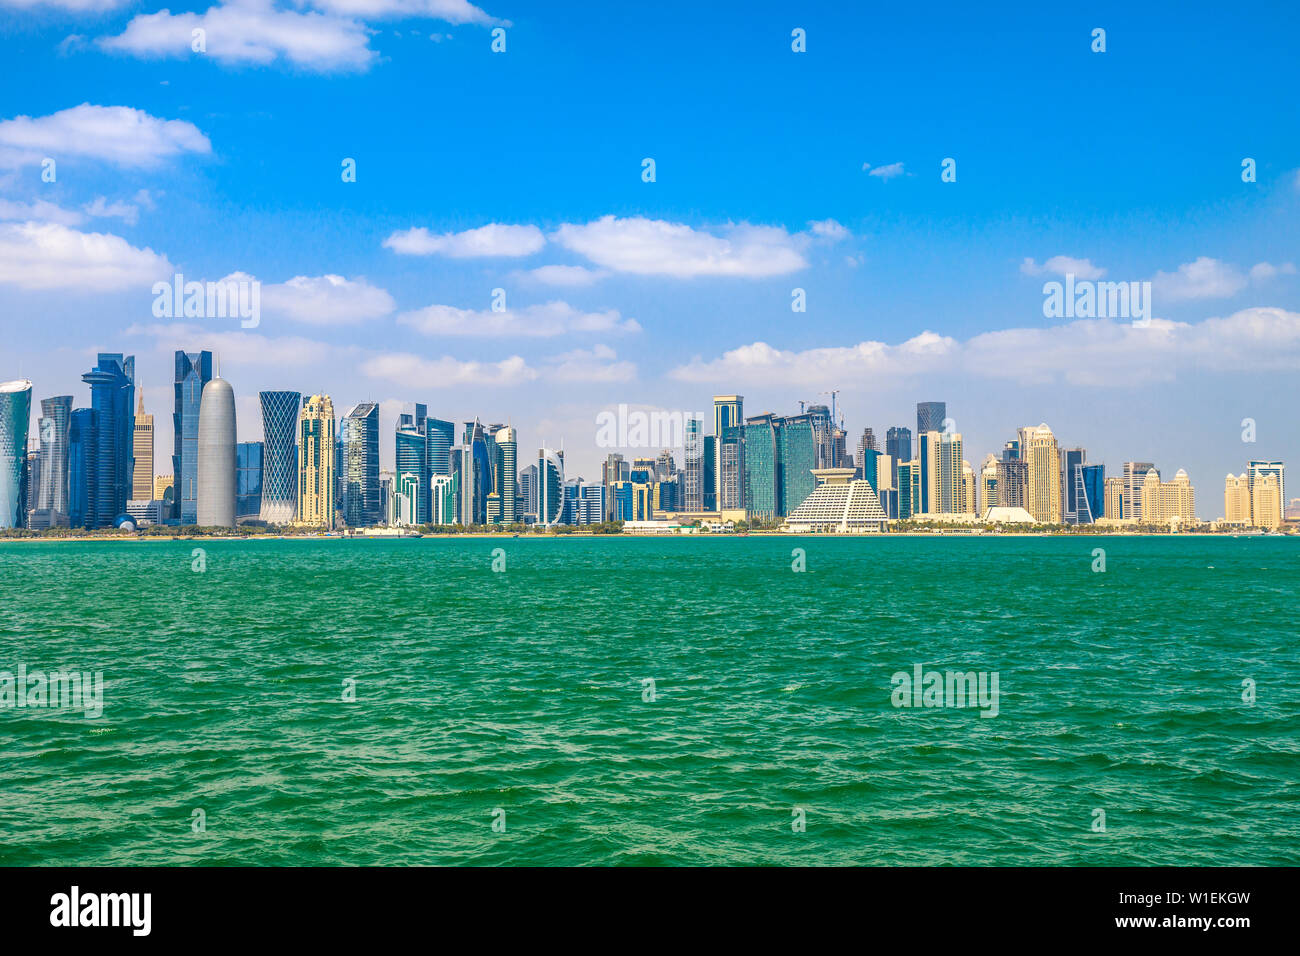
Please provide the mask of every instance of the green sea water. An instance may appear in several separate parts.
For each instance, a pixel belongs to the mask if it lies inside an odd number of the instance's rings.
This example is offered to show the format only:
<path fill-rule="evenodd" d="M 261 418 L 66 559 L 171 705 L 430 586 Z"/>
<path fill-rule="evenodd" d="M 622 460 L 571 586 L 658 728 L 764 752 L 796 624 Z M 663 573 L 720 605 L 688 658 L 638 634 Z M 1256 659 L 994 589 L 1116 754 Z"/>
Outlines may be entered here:
<path fill-rule="evenodd" d="M 103 716 L 68 709 L 0 708 L 0 864 L 262 865 L 335 864 L 774 864 L 1275 865 L 1300 863 L 1300 540 L 1272 538 L 509 538 L 494 539 L 326 540 L 0 544 L 0 669 L 102 671 Z M 894 707 L 892 675 L 915 668 L 998 673 L 998 715 L 984 718 L 979 707 Z M 794 548 L 805 551 L 806 571 L 792 571 Z M 505 571 L 493 571 L 495 548 L 503 549 Z"/>

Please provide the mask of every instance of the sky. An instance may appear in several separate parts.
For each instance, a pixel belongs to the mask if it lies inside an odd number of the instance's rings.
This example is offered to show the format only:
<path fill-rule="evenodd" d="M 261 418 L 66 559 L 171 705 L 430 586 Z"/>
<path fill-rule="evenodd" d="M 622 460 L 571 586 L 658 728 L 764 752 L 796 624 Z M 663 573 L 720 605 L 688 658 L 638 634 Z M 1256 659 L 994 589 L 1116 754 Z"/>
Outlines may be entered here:
<path fill-rule="evenodd" d="M 131 353 L 157 430 L 157 472 L 170 472 L 173 350 L 213 349 L 236 393 L 239 440 L 260 439 L 259 389 L 329 393 L 339 415 L 361 400 L 381 403 L 381 461 L 391 468 L 393 423 L 404 402 L 424 402 L 436 418 L 514 423 L 524 463 L 537 445 L 564 446 L 568 475 L 599 476 L 598 415 L 619 408 L 709 413 L 713 394 L 743 394 L 746 415 L 835 399 L 854 448 L 862 428 L 915 427 L 915 403 L 941 399 L 975 469 L 1022 426 L 1043 422 L 1114 475 L 1128 459 L 1189 471 L 1203 518 L 1222 514 L 1222 477 L 1254 458 L 1296 459 L 1300 334 L 1300 57 L 1300 20 L 1288 3 L 1252 5 L 1249 17 L 1210 3 L 957 6 L 875 9 L 859 4 L 548 3 L 439 0 L 0 0 L 0 331 L 0 380 L 31 378 L 38 399 L 64 393 L 90 404 L 82 376 L 99 351 Z M 178 274 L 201 283 L 233 276 L 260 283 L 259 321 L 156 315 L 154 285 Z M 1086 282 L 1151 283 L 1148 317 L 1047 315 L 1045 286 L 1068 274 Z"/>

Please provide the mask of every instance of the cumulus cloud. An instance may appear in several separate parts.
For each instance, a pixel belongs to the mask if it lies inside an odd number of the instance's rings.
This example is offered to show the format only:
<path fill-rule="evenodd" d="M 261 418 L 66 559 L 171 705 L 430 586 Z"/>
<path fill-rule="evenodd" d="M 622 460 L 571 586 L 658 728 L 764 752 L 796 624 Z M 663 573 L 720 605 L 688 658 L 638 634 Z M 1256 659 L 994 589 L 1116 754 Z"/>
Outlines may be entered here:
<path fill-rule="evenodd" d="M 511 22 L 499 20 L 465 0 L 300 0 L 298 6 L 309 6 L 333 13 L 368 20 L 401 19 L 434 19 L 454 24 L 501 25 L 509 26 Z"/>
<path fill-rule="evenodd" d="M 383 243 L 384 247 L 400 254 L 413 255 L 444 255 L 454 258 L 497 257 L 520 257 L 530 255 L 540 250 L 545 245 L 545 237 L 540 229 L 531 225 L 510 225 L 493 223 L 485 226 L 456 233 L 432 234 L 428 229 L 421 227 L 391 234 Z"/>
<path fill-rule="evenodd" d="M 923 375 L 965 373 L 975 377 L 1005 379 L 1024 384 L 1065 383 L 1092 386 L 1115 386 L 1139 380 L 1171 380 L 1181 372 L 1245 372 L 1300 369 L 1300 314 L 1277 308 L 1253 308 L 1191 324 L 1153 318 L 1146 327 L 1103 319 L 1078 321 L 1055 327 L 1006 329 L 979 334 L 964 342 L 927 332 L 894 346 L 873 340 L 846 347 L 782 350 L 761 341 L 746 345 L 707 361 L 698 357 L 670 372 L 673 379 L 700 383 L 725 381 L 739 386 L 781 384 L 810 385 L 830 380 L 892 382 Z"/>
<path fill-rule="evenodd" d="M 546 362 L 545 373 L 546 378 L 557 383 L 599 383 L 630 382 L 636 378 L 636 365 L 629 361 L 618 361 L 616 351 L 607 345 L 597 345 L 590 349 L 576 349 L 553 357 Z"/>
<path fill-rule="evenodd" d="M 44 200 L 36 200 L 31 202 L 13 201 L 0 198 L 0 220 L 15 220 L 45 222 L 51 222 L 69 226 L 79 225 L 87 218 L 81 211 L 69 210 Z"/>
<path fill-rule="evenodd" d="M 144 58 L 206 56 L 224 64 L 270 64 L 282 60 L 298 68 L 320 72 L 365 71 L 378 56 L 369 46 L 369 34 L 364 22 L 327 13 L 276 9 L 269 0 L 237 0 L 210 7 L 205 13 L 172 13 L 168 10 L 135 16 L 120 35 L 101 37 L 96 41 L 103 50 Z M 204 30 L 205 52 L 197 53 L 192 50 L 193 30 Z"/>
<path fill-rule="evenodd" d="M 836 241 L 848 238 L 851 234 L 849 230 L 833 218 L 819 221 L 810 221 L 808 225 L 811 233 L 816 236 Z"/>
<path fill-rule="evenodd" d="M 1252 281 L 1261 281 L 1271 279 L 1281 275 L 1296 275 L 1296 268 L 1294 264 L 1289 262 L 1276 265 L 1265 262 L 1261 262 L 1253 266 L 1248 274 Z"/>
<path fill-rule="evenodd" d="M 551 337 L 571 333 L 588 333 L 609 332 L 632 333 L 642 331 L 635 319 L 624 319 L 616 309 L 599 312 L 583 312 L 562 301 L 551 302 L 498 312 L 488 310 L 467 310 L 445 305 L 432 305 L 421 309 L 400 314 L 397 321 L 427 335 L 438 335 L 492 338 L 514 337 Z"/>
<path fill-rule="evenodd" d="M 63 10 L 79 13 L 90 14 L 100 13 L 113 10 L 125 4 L 129 0 L 0 0 L 0 8 L 24 10 L 32 10 L 39 7 Z"/>
<path fill-rule="evenodd" d="M 278 369 L 287 368 L 316 368 L 333 359 L 354 354 L 357 350 L 351 347 L 341 347 L 297 336 L 270 336 L 255 332 L 173 322 L 130 325 L 125 334 L 152 338 L 154 347 L 160 352 L 210 350 L 232 365 L 248 365 Z"/>
<path fill-rule="evenodd" d="M 208 138 L 191 123 L 179 120 L 163 120 L 138 109 L 122 106 L 105 107 L 85 103 L 42 117 L 19 116 L 0 122 L 0 166 L 14 167 L 40 163 L 45 156 L 57 159 L 70 156 L 93 158 L 126 167 L 149 168 L 182 153 L 208 154 L 212 150 Z"/>
<path fill-rule="evenodd" d="M 261 301 L 264 311 L 304 323 L 323 326 L 352 324 L 371 320 L 390 314 L 395 308 L 394 300 L 386 290 L 371 285 L 363 278 L 351 280 L 338 275 L 329 274 L 317 277 L 297 276 L 280 284 L 262 284 Z M 233 278 L 248 278 L 240 275 Z"/>
<path fill-rule="evenodd" d="M 641 217 L 619 218 L 609 215 L 585 224 L 564 224 L 554 233 L 555 242 L 610 271 L 642 275 L 657 275 L 685 278 L 716 276 L 759 278 L 789 274 L 807 266 L 802 250 L 808 236 L 791 234 L 781 227 L 756 226 L 745 223 L 727 226 L 718 235 L 686 225 Z"/>
<path fill-rule="evenodd" d="M 1247 277 L 1236 267 L 1213 258 L 1201 256 L 1194 261 L 1180 265 L 1175 273 L 1158 271 L 1152 279 L 1153 294 L 1161 301 L 1177 301 L 1193 299 L 1229 297 L 1241 291 L 1247 284 Z"/>
<path fill-rule="evenodd" d="M 138 206 L 119 200 L 110 202 L 104 196 L 97 196 L 92 202 L 84 205 L 83 210 L 90 216 L 100 218 L 120 218 L 128 224 L 133 225 L 137 224 L 139 210 Z"/>
<path fill-rule="evenodd" d="M 158 279 L 169 277 L 175 271 L 167 259 L 148 248 L 136 248 L 117 235 L 82 232 L 54 222 L 0 224 L 0 283 L 10 283 L 25 289 L 68 289 L 97 292 L 118 290 L 135 286 L 147 289 Z"/>
<path fill-rule="evenodd" d="M 537 372 L 529 367 L 523 358 L 517 355 L 495 362 L 465 361 L 446 356 L 436 359 L 428 359 L 406 353 L 388 353 L 367 359 L 360 365 L 362 373 L 369 377 L 384 380 L 412 389 L 440 388 L 473 385 L 487 385 L 506 386 L 526 383 L 537 378 Z"/>
<path fill-rule="evenodd" d="M 1037 276 L 1047 274 L 1057 274 L 1063 276 L 1071 273 L 1077 278 L 1089 280 L 1100 279 L 1106 275 L 1106 269 L 1094 265 L 1090 259 L 1059 255 L 1049 258 L 1041 266 L 1032 258 L 1026 257 L 1019 268 L 1023 274 Z"/>
<path fill-rule="evenodd" d="M 545 285 L 564 287 L 582 287 L 591 285 L 609 274 L 605 271 L 570 265 L 546 265 L 521 273 L 522 276 Z"/>

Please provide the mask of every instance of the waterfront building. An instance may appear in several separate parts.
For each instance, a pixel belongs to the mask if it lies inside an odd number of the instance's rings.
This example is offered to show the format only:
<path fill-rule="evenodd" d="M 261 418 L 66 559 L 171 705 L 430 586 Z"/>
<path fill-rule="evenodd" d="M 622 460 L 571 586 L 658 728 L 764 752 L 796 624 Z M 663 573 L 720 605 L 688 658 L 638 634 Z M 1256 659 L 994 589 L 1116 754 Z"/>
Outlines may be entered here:
<path fill-rule="evenodd" d="M 335 421 L 332 401 L 328 395 L 312 395 L 305 400 L 299 417 L 298 432 L 298 493 L 297 522 L 304 525 L 332 527 L 335 513 L 334 493 L 335 489 Z"/>
<path fill-rule="evenodd" d="M 66 395 L 41 400 L 41 415 L 38 419 L 38 429 L 40 464 L 38 481 L 33 503 L 28 506 L 34 511 L 32 527 L 62 527 L 68 525 L 68 443 L 73 398 Z"/>
<path fill-rule="evenodd" d="M 686 511 L 704 511 L 704 496 L 703 479 L 704 475 L 703 458 L 703 422 L 692 415 L 686 419 L 684 431 L 684 454 L 685 460 L 684 493 Z"/>
<path fill-rule="evenodd" d="M 875 448 L 864 448 L 860 449 L 857 469 L 858 477 L 869 482 L 878 495 L 882 488 L 882 477 L 880 469 L 882 458 L 888 461 L 888 456 L 884 455 Z M 885 474 L 883 478 L 883 486 L 888 487 L 892 482 L 892 475 Z"/>
<path fill-rule="evenodd" d="M 715 395 L 713 399 L 714 421 L 712 468 L 712 488 L 714 501 L 720 503 L 723 499 L 723 471 L 721 465 L 722 448 L 721 441 L 726 429 L 740 427 L 743 423 L 743 395 Z M 734 482 L 739 483 L 739 473 L 733 471 L 731 477 Z M 733 498 L 738 497 L 740 492 L 738 486 L 734 490 Z M 733 448 L 732 459 L 734 465 L 737 450 Z"/>
<path fill-rule="evenodd" d="M 155 438 L 154 433 L 154 415 L 144 413 L 143 392 L 141 388 L 137 399 L 138 403 L 134 419 L 133 453 L 134 461 L 131 498 L 138 500 L 151 500 L 154 471 Z"/>
<path fill-rule="evenodd" d="M 303 403 L 301 393 L 294 391 L 261 391 L 259 396 L 263 428 L 263 470 L 260 520 L 273 525 L 290 525 L 297 517 L 299 464 L 297 442 L 299 414 Z"/>
<path fill-rule="evenodd" d="M 517 456 L 518 440 L 517 431 L 511 426 L 506 426 L 496 431 L 492 438 L 499 451 L 500 462 L 496 470 L 497 479 L 496 483 L 501 505 L 500 522 L 509 525 L 522 520 L 519 514 L 517 503 L 518 485 Z"/>
<path fill-rule="evenodd" d="M 212 354 L 209 350 L 192 353 L 176 350 L 174 357 L 173 451 L 172 460 L 175 489 L 172 517 L 182 525 L 194 525 L 197 519 L 197 446 L 199 419 L 202 391 L 212 377 Z"/>
<path fill-rule="evenodd" d="M 536 521 L 538 513 L 538 468 L 536 464 L 531 464 L 520 470 L 519 479 L 520 514 L 522 520 Z M 601 520 L 609 520 L 611 516 L 608 510 Z M 606 488 L 610 486 L 609 481 L 604 481 Z M 602 471 L 606 470 L 602 465 Z"/>
<path fill-rule="evenodd" d="M 1286 501 L 1284 463 L 1280 461 L 1269 461 L 1256 459 L 1248 462 L 1246 473 L 1253 493 L 1255 482 L 1266 475 L 1271 475 L 1276 478 L 1279 494 L 1278 521 L 1280 522 L 1282 514 L 1282 504 Z M 1255 516 L 1255 523 L 1261 527 L 1272 527 L 1262 523 L 1260 518 L 1269 516 Z"/>
<path fill-rule="evenodd" d="M 239 442 L 236 446 L 236 494 L 235 515 L 237 523 L 240 519 L 258 519 L 261 513 L 264 470 L 264 442 Z"/>
<path fill-rule="evenodd" d="M 1252 524 L 1252 506 L 1250 482 L 1246 473 L 1236 477 L 1230 473 L 1226 476 L 1224 496 L 1224 521 L 1229 524 L 1247 526 Z"/>
<path fill-rule="evenodd" d="M 73 528 L 95 528 L 95 515 L 97 459 L 99 449 L 97 412 L 92 408 L 80 408 L 72 411 L 70 420 L 68 454 L 68 514 L 69 526 Z"/>
<path fill-rule="evenodd" d="M 901 487 L 898 473 L 900 465 L 912 460 L 913 456 L 912 443 L 912 432 L 908 427 L 896 426 L 888 429 L 886 433 L 885 453 L 893 460 L 893 484 L 896 489 Z"/>
<path fill-rule="evenodd" d="M 1123 518 L 1139 521 L 1143 518 L 1141 507 L 1141 489 L 1146 476 L 1150 471 L 1155 470 L 1159 474 L 1153 463 L 1131 461 L 1124 463 L 1122 476 L 1123 482 Z"/>
<path fill-rule="evenodd" d="M 1109 519 L 1128 519 L 1130 516 L 1124 512 L 1125 502 L 1125 491 L 1126 483 L 1123 477 L 1115 476 L 1104 479 L 1105 493 L 1105 503 L 1103 511 L 1104 516 Z"/>
<path fill-rule="evenodd" d="M 96 366 L 81 377 L 91 387 L 91 407 L 97 412 L 97 434 L 98 446 L 95 463 L 96 469 L 92 527 L 112 527 L 118 517 L 125 513 L 126 503 L 132 495 L 135 390 L 134 379 L 134 356 L 125 356 L 120 353 L 99 353 Z"/>
<path fill-rule="evenodd" d="M 1105 516 L 1104 505 L 1105 472 L 1104 464 L 1093 464 L 1085 463 L 1076 469 L 1076 479 L 1078 486 L 1076 493 L 1077 509 L 1076 513 L 1077 523 L 1083 524 L 1094 523 L 1100 518 Z"/>
<path fill-rule="evenodd" d="M 1152 468 L 1144 478 L 1141 489 L 1141 523 L 1152 525 L 1178 525 L 1195 522 L 1194 491 L 1186 472 L 1180 468 L 1171 482 L 1162 482 L 1157 472 Z"/>
<path fill-rule="evenodd" d="M 426 407 L 420 403 L 409 403 L 397 419 L 395 433 L 395 491 L 402 498 L 397 511 L 398 523 L 414 525 L 431 521 L 430 482 Z"/>
<path fill-rule="evenodd" d="M 998 482 L 998 458 L 990 452 L 982 464 L 979 481 L 980 487 L 980 497 L 984 511 L 1000 506 Z"/>
<path fill-rule="evenodd" d="M 444 474 L 436 474 L 431 476 L 430 498 L 432 511 L 431 522 L 436 525 L 451 525 L 457 523 L 457 476 Z"/>
<path fill-rule="evenodd" d="M 1257 476 L 1250 482 L 1252 522 L 1253 526 L 1274 531 L 1280 527 L 1282 518 L 1282 494 L 1279 478 L 1276 473 L 1266 473 Z"/>
<path fill-rule="evenodd" d="M 852 468 L 815 469 L 814 476 L 817 484 L 812 493 L 786 519 L 785 526 L 788 530 L 798 532 L 864 533 L 878 533 L 887 530 L 888 519 L 871 485 L 866 480 L 854 479 Z"/>
<path fill-rule="evenodd" d="M 917 413 L 917 425 L 916 434 L 919 442 L 920 437 L 931 431 L 940 432 L 945 431 L 946 413 L 946 402 L 921 402 L 916 405 Z"/>
<path fill-rule="evenodd" d="M 548 528 L 560 522 L 563 510 L 564 469 L 562 452 L 542 447 L 538 452 L 538 523 Z"/>
<path fill-rule="evenodd" d="M 1038 522 L 1046 524 L 1060 524 L 1062 520 L 1061 491 L 1061 460 L 1058 445 L 1050 428 L 1044 423 L 1036 427 L 1027 427 L 1021 430 L 1020 442 L 1021 454 L 1026 464 L 1025 508 Z"/>
<path fill-rule="evenodd" d="M 973 469 L 969 462 L 961 460 L 963 513 L 978 514 L 977 483 Z"/>
<path fill-rule="evenodd" d="M 26 484 L 28 433 L 31 415 L 32 383 L 28 380 L 16 380 L 0 384 L 0 529 L 25 527 L 27 523 Z"/>
<path fill-rule="evenodd" d="M 1061 498 L 1062 502 L 1062 521 L 1067 524 L 1080 524 L 1079 513 L 1081 507 L 1080 498 L 1082 490 L 1082 480 L 1081 469 L 1086 460 L 1086 451 L 1082 447 L 1060 449 L 1062 486 Z M 1086 508 L 1086 502 L 1081 505 Z"/>
<path fill-rule="evenodd" d="M 196 524 L 205 527 L 234 527 L 236 523 L 236 432 L 235 401 L 232 386 L 223 379 L 214 376 L 203 388 L 197 435 L 197 483 Z"/>
<path fill-rule="evenodd" d="M 379 405 L 373 402 L 363 402 L 354 406 L 343 418 L 341 424 L 343 455 L 343 503 L 344 521 L 351 527 L 366 527 L 380 524 L 383 513 L 380 500 L 379 423 Z"/>

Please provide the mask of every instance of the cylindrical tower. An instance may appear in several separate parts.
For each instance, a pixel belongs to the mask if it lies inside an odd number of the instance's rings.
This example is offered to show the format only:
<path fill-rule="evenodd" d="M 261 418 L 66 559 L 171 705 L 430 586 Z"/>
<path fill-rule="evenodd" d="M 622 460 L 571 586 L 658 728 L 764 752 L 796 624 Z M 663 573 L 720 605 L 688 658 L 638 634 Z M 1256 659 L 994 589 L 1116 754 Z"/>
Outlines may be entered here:
<path fill-rule="evenodd" d="M 0 528 L 22 528 L 26 522 L 23 479 L 26 462 L 28 432 L 31 410 L 32 383 L 26 379 L 0 384 Z"/>
<path fill-rule="evenodd" d="M 216 376 L 204 386 L 201 397 L 197 440 L 197 524 L 203 526 L 235 527 L 236 505 L 236 424 L 234 395 L 230 383 Z"/>

